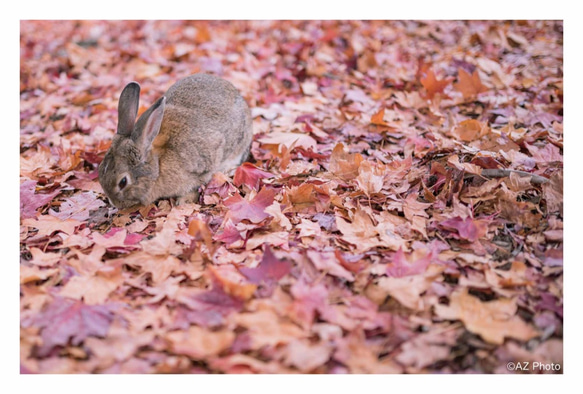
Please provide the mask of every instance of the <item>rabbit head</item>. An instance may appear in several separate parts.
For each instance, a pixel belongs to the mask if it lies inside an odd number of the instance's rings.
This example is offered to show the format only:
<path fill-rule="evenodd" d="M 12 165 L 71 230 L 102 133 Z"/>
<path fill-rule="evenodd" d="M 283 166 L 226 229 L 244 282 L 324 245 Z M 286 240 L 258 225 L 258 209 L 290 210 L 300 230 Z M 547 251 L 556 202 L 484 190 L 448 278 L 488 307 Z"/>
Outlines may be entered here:
<path fill-rule="evenodd" d="M 152 151 L 152 142 L 159 132 L 164 113 L 166 98 L 162 97 L 157 101 L 135 121 L 138 112 L 140 87 L 136 82 L 131 82 L 124 89 L 121 94 L 118 106 L 118 121 L 117 132 L 113 139 L 111 146 L 99 167 L 99 181 L 105 193 L 113 205 L 121 209 L 149 202 L 148 197 L 152 184 L 159 174 L 158 161 Z"/>

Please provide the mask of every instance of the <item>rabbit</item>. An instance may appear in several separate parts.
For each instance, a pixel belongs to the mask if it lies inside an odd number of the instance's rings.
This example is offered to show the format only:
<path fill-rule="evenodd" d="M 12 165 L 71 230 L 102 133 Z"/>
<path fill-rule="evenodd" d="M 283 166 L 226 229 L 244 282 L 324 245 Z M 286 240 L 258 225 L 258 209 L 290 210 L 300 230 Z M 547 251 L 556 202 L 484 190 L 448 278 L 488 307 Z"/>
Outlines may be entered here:
<path fill-rule="evenodd" d="M 209 181 L 216 172 L 228 173 L 248 159 L 253 135 L 250 109 L 238 90 L 229 82 L 216 76 L 201 73 L 188 76 L 176 82 L 173 86 L 135 121 L 138 112 L 140 87 L 135 81 L 127 84 L 121 93 L 118 105 L 118 126 L 110 147 L 98 169 L 100 184 L 112 204 L 119 209 L 133 208 L 139 205 L 145 206 L 162 198 L 178 197 L 178 203 L 193 202 L 198 199 L 198 188 Z"/>

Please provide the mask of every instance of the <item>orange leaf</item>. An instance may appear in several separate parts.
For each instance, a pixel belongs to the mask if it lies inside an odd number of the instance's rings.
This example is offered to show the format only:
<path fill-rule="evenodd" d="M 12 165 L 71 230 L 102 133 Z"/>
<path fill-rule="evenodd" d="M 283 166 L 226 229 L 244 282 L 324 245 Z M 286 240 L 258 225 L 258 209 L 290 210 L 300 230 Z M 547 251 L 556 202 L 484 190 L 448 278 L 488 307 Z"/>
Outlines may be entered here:
<path fill-rule="evenodd" d="M 434 72 L 432 70 L 428 70 L 425 74 L 425 76 L 420 78 L 421 83 L 427 92 L 426 97 L 431 100 L 437 94 L 443 94 L 444 89 L 448 86 L 452 79 L 448 78 L 442 80 L 438 80 L 435 76 Z"/>
<path fill-rule="evenodd" d="M 470 142 L 479 139 L 485 135 L 489 133 L 490 129 L 486 124 L 482 123 L 477 120 L 473 119 L 463 121 L 451 131 L 452 135 L 462 141 L 466 142 Z"/>
<path fill-rule="evenodd" d="M 388 124 L 383 120 L 384 116 L 385 110 L 386 109 L 382 108 L 380 110 L 371 117 L 371 124 L 379 125 L 380 126 L 388 126 Z"/>
<path fill-rule="evenodd" d="M 488 88 L 483 85 L 476 69 L 471 75 L 463 69 L 459 69 L 458 82 L 454 84 L 454 88 L 463 94 L 463 97 L 466 99 L 471 98 L 476 96 L 480 93 L 488 90 Z"/>
<path fill-rule="evenodd" d="M 342 143 L 338 143 L 333 150 L 330 159 L 329 171 L 345 181 L 357 178 L 360 164 L 363 160 L 362 155 L 358 153 L 354 154 L 346 153 L 344 150 L 344 146 Z"/>

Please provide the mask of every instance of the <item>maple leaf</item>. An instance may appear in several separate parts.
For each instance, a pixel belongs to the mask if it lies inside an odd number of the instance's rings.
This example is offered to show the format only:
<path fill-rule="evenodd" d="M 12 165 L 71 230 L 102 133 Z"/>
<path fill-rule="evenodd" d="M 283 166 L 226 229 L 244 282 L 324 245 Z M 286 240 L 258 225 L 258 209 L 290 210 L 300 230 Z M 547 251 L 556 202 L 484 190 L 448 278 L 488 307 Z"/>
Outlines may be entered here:
<path fill-rule="evenodd" d="M 223 323 L 225 317 L 235 312 L 239 311 L 243 308 L 244 304 L 243 300 L 225 292 L 222 285 L 217 281 L 210 290 L 199 291 L 192 295 L 178 296 L 177 300 L 188 308 L 188 311 L 182 311 L 183 318 L 189 321 L 206 327 L 213 326 L 217 326 Z"/>
<path fill-rule="evenodd" d="M 422 296 L 430 287 L 437 277 L 445 270 L 445 266 L 437 265 L 430 265 L 423 273 L 397 277 L 381 277 L 376 285 L 373 285 L 368 288 L 367 294 L 370 299 L 383 300 L 389 295 L 397 300 L 399 303 L 408 308 L 419 311 L 423 310 L 427 307 L 427 303 Z"/>
<path fill-rule="evenodd" d="M 384 120 L 385 108 L 380 108 L 379 111 L 372 115 L 370 123 L 375 125 L 382 126 L 389 126 Z"/>
<path fill-rule="evenodd" d="M 290 132 L 271 132 L 264 136 L 256 139 L 261 143 L 267 145 L 275 145 L 284 146 L 288 149 L 291 149 L 293 147 L 301 147 L 307 150 L 312 149 L 312 150 L 316 149 L 317 145 L 317 141 L 309 135 L 300 133 Z"/>
<path fill-rule="evenodd" d="M 233 182 L 235 186 L 240 186 L 243 184 L 247 185 L 250 189 L 259 190 L 261 179 L 274 177 L 274 175 L 268 172 L 264 171 L 253 165 L 251 163 L 245 162 L 239 166 L 236 170 L 234 175 Z"/>
<path fill-rule="evenodd" d="M 223 227 L 223 231 L 217 234 L 212 239 L 225 243 L 226 246 L 230 246 L 236 243 L 238 246 L 238 241 L 242 241 L 244 239 L 241 234 L 241 233 L 233 223 L 230 219 L 227 219 L 225 224 Z"/>
<path fill-rule="evenodd" d="M 471 119 L 460 122 L 460 124 L 454 127 L 451 132 L 452 135 L 462 141 L 468 142 L 473 141 L 479 139 L 489 133 L 490 131 L 489 127 L 485 124 L 474 119 Z"/>
<path fill-rule="evenodd" d="M 290 317 L 304 327 L 304 329 L 309 329 L 314 321 L 317 312 L 322 310 L 329 304 L 328 299 L 328 289 L 322 283 L 314 284 L 310 284 L 303 278 L 294 283 L 291 288 L 290 291 L 294 299 L 293 303 L 289 308 Z"/>
<path fill-rule="evenodd" d="M 205 204 L 214 204 L 218 203 L 220 199 L 226 198 L 237 191 L 236 187 L 231 184 L 229 178 L 222 173 L 218 172 L 213 175 L 210 181 L 206 185 L 204 191 L 204 197 L 203 197 Z M 213 199 L 211 194 L 218 194 L 219 199 Z"/>
<path fill-rule="evenodd" d="M 373 194 L 380 192 L 383 186 L 384 182 L 384 178 L 383 169 L 379 166 L 375 165 L 368 161 L 361 161 L 358 171 L 359 173 L 356 179 L 359 186 L 369 198 Z"/>
<path fill-rule="evenodd" d="M 65 233 L 69 235 L 73 235 L 75 231 L 75 228 L 81 225 L 81 222 L 73 219 L 62 220 L 58 218 L 51 216 L 47 215 L 43 215 L 42 218 L 37 219 L 31 218 L 24 219 L 22 222 L 22 225 L 38 229 L 38 235 L 47 236 L 52 234 L 56 232 L 61 232 Z"/>
<path fill-rule="evenodd" d="M 330 157 L 330 161 L 329 168 L 330 172 L 344 180 L 350 180 L 356 178 L 358 175 L 359 168 L 361 163 L 364 159 L 360 153 L 352 154 L 344 152 L 344 146 L 342 143 L 338 143 L 334 148 Z"/>
<path fill-rule="evenodd" d="M 284 318 L 278 316 L 276 312 L 270 309 L 265 309 L 249 313 L 236 314 L 233 318 L 235 322 L 239 327 L 246 328 L 249 334 L 251 341 L 251 349 L 259 349 L 265 346 L 276 346 L 289 343 L 299 338 L 307 336 L 298 326 L 288 321 Z"/>
<path fill-rule="evenodd" d="M 563 175 L 562 171 L 552 175 L 549 182 L 543 185 L 543 195 L 546 201 L 547 207 L 548 212 L 556 212 L 563 213 Z"/>
<path fill-rule="evenodd" d="M 265 208 L 272 204 L 277 193 L 275 189 L 264 187 L 250 200 L 242 198 L 239 194 L 235 194 L 224 201 L 224 205 L 230 209 L 224 219 L 230 219 L 235 225 L 243 220 L 247 220 L 253 223 L 258 223 L 271 216 L 265 212 Z"/>
<path fill-rule="evenodd" d="M 392 277 L 402 277 L 412 275 L 417 275 L 424 272 L 435 257 L 432 252 L 423 250 L 416 250 L 406 256 L 401 247 L 399 250 L 393 255 L 391 263 L 387 267 L 387 274 Z"/>
<path fill-rule="evenodd" d="M 398 373 L 402 372 L 402 368 L 396 363 L 389 359 L 380 360 L 378 354 L 366 344 L 365 335 L 362 329 L 351 331 L 346 337 L 340 338 L 337 349 L 333 355 L 333 359 L 338 361 L 347 366 L 350 373 L 362 374 L 367 373 L 390 374 Z"/>
<path fill-rule="evenodd" d="M 43 281 L 59 272 L 59 268 L 50 269 L 46 269 L 40 268 L 36 266 L 31 267 L 22 265 L 20 267 L 20 283 L 25 284 L 31 282 L 39 281 Z"/>
<path fill-rule="evenodd" d="M 225 329 L 218 331 L 211 331 L 195 326 L 190 326 L 187 331 L 176 331 L 168 333 L 166 337 L 170 344 L 173 353 L 186 355 L 195 360 L 201 360 L 212 356 L 216 356 L 220 353 L 227 349 L 232 345 L 236 335 L 233 331 Z"/>
<path fill-rule="evenodd" d="M 22 219 L 36 217 L 38 214 L 38 209 L 52 201 L 61 191 L 61 189 L 57 189 L 50 193 L 45 194 L 35 193 L 37 181 L 32 180 L 28 180 L 21 183 L 20 188 L 20 215 Z"/>
<path fill-rule="evenodd" d="M 448 219 L 439 223 L 440 226 L 444 228 L 457 230 L 459 237 L 468 241 L 473 242 L 483 237 L 487 234 L 489 221 L 475 219 L 468 217 L 464 219 L 460 217 L 457 217 Z"/>
<path fill-rule="evenodd" d="M 287 259 L 279 259 L 275 256 L 270 247 L 266 244 L 263 256 L 257 268 L 239 267 L 238 270 L 253 284 L 261 285 L 265 289 L 262 293 L 262 295 L 266 296 L 270 295 L 273 290 L 274 286 L 279 280 L 290 272 L 292 265 Z"/>
<path fill-rule="evenodd" d="M 381 221 L 375 226 L 370 216 L 361 209 L 357 209 L 351 219 L 351 223 L 336 215 L 336 225 L 339 231 L 343 234 L 341 238 L 347 242 L 355 246 L 357 252 L 364 252 L 377 246 L 385 247 L 396 250 L 404 245 L 404 240 L 394 232 L 394 224 L 380 217 Z"/>
<path fill-rule="evenodd" d="M 442 80 L 437 79 L 432 69 L 428 69 L 424 74 L 424 76 L 421 76 L 419 80 L 427 92 L 426 97 L 427 99 L 432 100 L 436 94 L 444 94 L 444 89 L 452 82 L 452 78 L 446 78 Z"/>
<path fill-rule="evenodd" d="M 226 293 L 242 300 L 246 300 L 250 299 L 257 288 L 255 284 L 244 283 L 243 275 L 234 267 L 229 265 L 227 266 L 220 266 L 218 267 L 208 266 L 208 270 L 212 276 L 213 286 L 221 286 Z"/>
<path fill-rule="evenodd" d="M 106 266 L 97 271 L 94 275 L 76 276 L 70 278 L 59 293 L 59 296 L 82 300 L 89 305 L 98 305 L 104 303 L 112 292 L 122 284 L 123 280 L 121 272 L 121 264 L 114 266 Z"/>
<path fill-rule="evenodd" d="M 550 143 L 545 144 L 544 147 L 540 148 L 535 145 L 529 145 L 528 143 L 524 143 L 525 146 L 531 154 L 534 160 L 538 163 L 558 162 L 562 162 L 564 156 L 560 152 L 559 148 L 554 145 Z"/>
<path fill-rule="evenodd" d="M 110 307 L 103 305 L 88 305 L 81 301 L 61 297 L 57 297 L 40 313 L 34 317 L 34 325 L 38 326 L 41 330 L 41 337 L 43 342 L 38 351 L 40 355 L 46 355 L 56 346 L 66 346 L 70 339 L 72 345 L 77 346 L 81 344 L 87 337 L 92 336 L 103 337 L 107 334 L 110 325 L 113 319 L 113 314 Z"/>
<path fill-rule="evenodd" d="M 64 257 L 59 253 L 44 253 L 40 248 L 31 247 L 29 251 L 31 252 L 32 258 L 29 263 L 42 267 L 51 267 L 58 263 Z"/>
<path fill-rule="evenodd" d="M 330 199 L 329 196 L 328 191 L 312 183 L 303 183 L 298 186 L 288 189 L 284 196 L 284 203 L 292 205 L 294 211 L 305 213 L 324 210 L 327 206 Z"/>
<path fill-rule="evenodd" d="M 100 207 L 105 206 L 105 204 L 102 200 L 98 199 L 96 193 L 92 191 L 84 192 L 78 193 L 67 199 L 61 204 L 59 212 L 53 210 L 49 210 L 49 214 L 63 220 L 72 219 L 82 221 L 87 220 L 90 216 L 90 211 L 98 209 Z"/>
<path fill-rule="evenodd" d="M 284 354 L 284 360 L 285 364 L 295 367 L 303 373 L 308 373 L 314 370 L 328 361 L 330 358 L 333 348 L 331 344 L 325 342 L 313 343 L 311 341 L 298 339 L 290 342 L 286 347 Z"/>
<path fill-rule="evenodd" d="M 455 89 L 462 93 L 464 99 L 472 98 L 476 96 L 480 93 L 488 90 L 489 89 L 482 84 L 477 69 L 471 75 L 461 67 L 458 71 L 458 82 L 453 85 Z"/>
<path fill-rule="evenodd" d="M 351 272 L 347 270 L 342 266 L 335 253 L 331 251 L 327 252 L 320 252 L 312 250 L 308 250 L 307 255 L 314 265 L 318 269 L 327 273 L 327 274 L 339 277 L 351 282 L 354 281 L 354 276 Z"/>
<path fill-rule="evenodd" d="M 469 331 L 480 335 L 485 341 L 496 344 L 502 344 L 506 337 L 517 339 L 523 341 L 527 341 L 539 335 L 535 329 L 516 316 L 517 306 L 515 299 L 501 299 L 487 302 L 483 302 L 468 293 L 467 288 L 453 293 L 450 298 L 450 304 L 447 306 L 439 304 L 435 305 L 435 312 L 439 317 L 449 320 L 461 320 Z"/>

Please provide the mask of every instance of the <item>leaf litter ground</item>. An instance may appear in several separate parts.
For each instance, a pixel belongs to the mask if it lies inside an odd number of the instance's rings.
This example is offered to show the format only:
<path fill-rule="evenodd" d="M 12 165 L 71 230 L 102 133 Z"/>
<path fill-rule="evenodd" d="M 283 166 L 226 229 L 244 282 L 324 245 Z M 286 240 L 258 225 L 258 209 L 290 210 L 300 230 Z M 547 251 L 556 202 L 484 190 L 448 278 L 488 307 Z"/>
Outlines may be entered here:
<path fill-rule="evenodd" d="M 37 373 L 509 373 L 507 362 L 528 361 L 560 366 L 529 373 L 562 373 L 563 289 L 563 132 L 562 23 L 557 21 L 291 22 L 21 21 L 20 148 L 20 194 L 21 372 Z M 255 135 L 251 159 L 230 176 L 218 174 L 203 188 L 198 204 L 177 205 L 175 200 L 164 200 L 132 212 L 117 211 L 108 203 L 97 181 L 97 170 L 115 130 L 118 93 L 129 80 L 137 80 L 143 87 L 141 112 L 178 79 L 195 72 L 212 72 L 236 84 L 252 108 Z"/>

